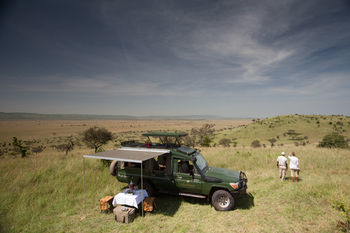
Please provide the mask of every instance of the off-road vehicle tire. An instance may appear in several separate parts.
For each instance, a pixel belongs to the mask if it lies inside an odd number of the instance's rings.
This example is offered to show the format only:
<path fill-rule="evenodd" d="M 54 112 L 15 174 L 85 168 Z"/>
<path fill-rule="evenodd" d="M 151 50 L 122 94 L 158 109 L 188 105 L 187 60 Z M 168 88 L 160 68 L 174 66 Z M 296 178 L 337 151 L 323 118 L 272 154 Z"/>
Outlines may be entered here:
<path fill-rule="evenodd" d="M 215 210 L 220 211 L 225 211 L 232 210 L 234 206 L 235 202 L 234 198 L 233 197 L 228 191 L 222 190 L 218 190 L 213 193 L 211 200 L 212 205 L 214 206 Z"/>
<path fill-rule="evenodd" d="M 149 197 L 155 196 L 157 193 L 156 189 L 153 186 L 150 182 L 146 181 L 144 181 L 143 184 L 143 189 L 145 189 L 146 190 Z"/>
<path fill-rule="evenodd" d="M 117 160 L 113 160 L 111 164 L 110 165 L 110 174 L 113 176 L 117 176 L 117 171 L 116 166 L 118 161 Z"/>

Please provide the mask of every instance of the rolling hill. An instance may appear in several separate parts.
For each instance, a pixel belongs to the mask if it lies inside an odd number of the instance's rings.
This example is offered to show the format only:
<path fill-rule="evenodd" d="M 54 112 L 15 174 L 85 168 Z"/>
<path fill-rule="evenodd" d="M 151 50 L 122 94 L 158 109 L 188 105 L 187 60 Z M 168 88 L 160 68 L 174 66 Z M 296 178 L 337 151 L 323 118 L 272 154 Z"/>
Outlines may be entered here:
<path fill-rule="evenodd" d="M 298 145 L 317 144 L 326 135 L 333 132 L 336 132 L 343 135 L 348 138 L 350 138 L 350 116 L 336 116 L 314 115 L 286 115 L 284 116 L 280 116 L 262 119 L 253 119 L 253 123 L 251 124 L 234 128 L 223 130 L 216 133 L 215 142 L 217 143 L 220 139 L 225 138 L 231 139 L 232 141 L 237 143 L 237 146 L 250 146 L 253 140 L 258 140 L 262 146 L 271 146 L 271 142 L 273 142 L 274 146 L 278 146 L 290 144 Z"/>

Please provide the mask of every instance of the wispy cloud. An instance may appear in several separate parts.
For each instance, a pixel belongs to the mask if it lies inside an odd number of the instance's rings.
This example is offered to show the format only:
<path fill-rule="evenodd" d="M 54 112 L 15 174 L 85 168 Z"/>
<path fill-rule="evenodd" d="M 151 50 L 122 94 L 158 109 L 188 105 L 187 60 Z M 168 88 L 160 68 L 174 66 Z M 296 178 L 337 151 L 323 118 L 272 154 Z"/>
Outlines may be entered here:
<path fill-rule="evenodd" d="M 222 102 L 214 103 L 218 98 L 230 100 L 228 104 L 250 100 L 250 96 L 273 99 L 278 102 L 276 97 L 295 98 L 302 96 L 306 98 L 331 97 L 343 98 L 348 95 L 345 89 L 350 87 L 349 79 L 350 69 L 350 17 L 348 13 L 349 6 L 342 1 L 274 1 L 202 1 L 200 5 L 185 1 L 176 1 L 163 3 L 151 0 L 134 2 L 112 1 L 102 1 L 91 3 L 82 3 L 81 11 L 67 12 L 67 18 L 58 20 L 56 15 L 66 10 L 65 4 L 81 4 L 66 2 L 55 9 L 50 6 L 46 6 L 28 5 L 23 7 L 7 21 L 2 45 L 7 45 L 2 50 L 0 63 L 2 84 L 0 89 L 3 93 L 18 90 L 29 96 L 39 94 L 53 98 L 68 95 L 80 100 L 89 95 L 96 95 L 103 101 L 105 97 L 118 99 L 127 98 L 144 100 L 155 99 L 165 100 L 186 97 L 189 105 L 196 105 L 204 111 L 208 109 L 205 103 L 212 102 L 215 107 Z M 166 108 L 169 104 L 164 103 L 161 107 Z M 201 99 L 198 104 L 194 99 Z"/>
<path fill-rule="evenodd" d="M 183 85 L 175 85 L 171 83 L 170 86 L 166 86 L 168 82 L 155 82 L 126 80 L 114 77 L 95 77 L 91 78 L 77 77 L 64 78 L 56 77 L 52 77 L 46 81 L 42 79 L 41 83 L 35 83 L 24 85 L 11 84 L 10 86 L 12 90 L 25 92 L 48 93 L 83 94 L 96 94 L 110 96 L 178 96 L 180 92 L 182 96 L 186 96 L 191 97 L 203 95 L 202 91 L 191 89 L 191 86 L 184 87 Z"/>
<path fill-rule="evenodd" d="M 329 73 L 325 74 L 321 74 L 299 83 L 295 83 L 291 85 L 280 85 L 276 87 L 267 88 L 267 94 L 272 95 L 276 94 L 291 95 L 302 95 L 309 96 L 307 95 L 333 96 L 331 97 L 337 96 L 341 96 L 345 93 L 341 90 L 344 88 L 350 87 L 350 73 L 346 74 Z"/>

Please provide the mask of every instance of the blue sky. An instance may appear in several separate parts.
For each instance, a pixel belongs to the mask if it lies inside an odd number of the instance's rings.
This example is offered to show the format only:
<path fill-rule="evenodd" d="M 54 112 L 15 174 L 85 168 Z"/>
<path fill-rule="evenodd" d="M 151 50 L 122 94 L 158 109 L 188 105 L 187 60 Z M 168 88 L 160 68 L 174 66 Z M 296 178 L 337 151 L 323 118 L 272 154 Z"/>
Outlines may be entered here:
<path fill-rule="evenodd" d="M 339 114 L 350 115 L 350 1 L 331 0 L 327 1 L 276 1 L 212 1 L 64 1 L 24 1 L 2 1 L 0 8 L 0 111 L 12 112 L 106 114 L 153 115 L 217 115 L 231 117 L 263 117 L 287 114 Z"/>

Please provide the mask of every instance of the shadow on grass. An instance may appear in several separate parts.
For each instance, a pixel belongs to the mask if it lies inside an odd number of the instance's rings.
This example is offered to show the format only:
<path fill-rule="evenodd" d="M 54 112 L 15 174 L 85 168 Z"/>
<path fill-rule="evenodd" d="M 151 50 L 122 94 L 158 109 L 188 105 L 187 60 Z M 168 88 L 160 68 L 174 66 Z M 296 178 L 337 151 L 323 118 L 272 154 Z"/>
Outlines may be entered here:
<path fill-rule="evenodd" d="M 183 200 L 184 199 L 180 196 L 171 195 L 163 194 L 159 194 L 156 198 L 156 206 L 155 213 L 158 214 L 162 214 L 168 216 L 173 216 L 178 210 Z"/>
<path fill-rule="evenodd" d="M 285 177 L 285 181 L 287 181 L 291 182 L 291 177 Z M 302 182 L 304 180 L 299 177 L 298 180 L 298 182 Z"/>
<path fill-rule="evenodd" d="M 253 207 L 254 207 L 255 203 L 254 205 L 254 197 L 251 193 L 247 193 L 247 194 L 238 199 L 237 198 L 237 203 L 235 209 L 249 209 Z"/>
<path fill-rule="evenodd" d="M 182 196 L 183 201 L 184 201 L 191 204 L 196 205 L 209 205 L 208 201 L 207 200 L 207 199 L 202 198 L 198 198 L 190 197 Z"/>
<path fill-rule="evenodd" d="M 208 203 L 206 199 L 204 199 L 189 197 L 180 196 L 167 194 L 161 194 L 157 196 L 156 203 L 156 209 L 155 213 L 158 214 L 162 214 L 168 216 L 173 216 L 178 210 L 180 206 L 182 201 L 195 205 L 208 205 Z"/>
<path fill-rule="evenodd" d="M 180 206 L 182 201 L 187 200 L 187 198 L 185 200 L 182 196 L 181 196 L 166 194 L 159 194 L 156 196 L 155 205 L 156 207 L 152 213 L 157 214 L 162 214 L 168 216 L 173 216 L 178 210 Z M 141 202 L 138 206 L 138 210 L 137 208 L 136 211 L 140 216 L 142 212 L 142 205 Z M 129 186 L 125 186 L 119 191 L 121 192 L 125 190 Z M 193 201 L 193 203 L 198 203 L 198 201 L 196 200 L 190 200 L 188 201 Z M 196 199 L 197 198 L 192 198 L 194 199 Z M 188 198 L 188 199 L 192 199 L 190 198 Z"/>
<path fill-rule="evenodd" d="M 193 205 L 208 205 L 208 209 L 210 206 L 210 204 L 207 199 L 196 198 L 167 194 L 160 194 L 156 196 L 156 200 L 155 202 L 156 206 L 153 212 L 151 213 L 155 214 L 159 214 L 167 216 L 174 216 L 178 210 L 182 202 L 186 202 Z M 237 203 L 234 209 L 249 209 L 253 207 L 254 205 L 254 197 L 251 193 L 247 193 L 247 194 L 238 199 L 237 198 L 236 204 Z M 137 212 L 141 215 L 141 203 Z"/>

